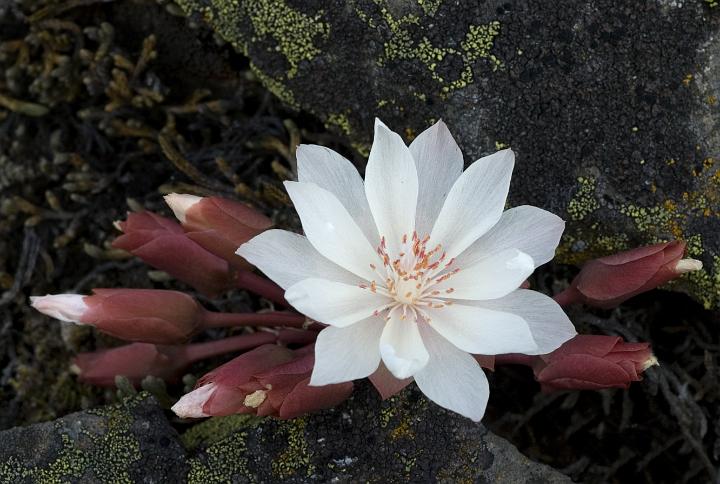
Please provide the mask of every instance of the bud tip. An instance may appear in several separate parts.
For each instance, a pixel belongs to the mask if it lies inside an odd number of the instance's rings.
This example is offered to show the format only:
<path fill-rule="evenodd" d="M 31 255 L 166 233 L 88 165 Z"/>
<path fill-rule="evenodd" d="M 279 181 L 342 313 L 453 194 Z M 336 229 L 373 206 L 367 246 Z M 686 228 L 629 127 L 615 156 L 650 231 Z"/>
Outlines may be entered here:
<path fill-rule="evenodd" d="M 192 206 L 202 200 L 202 198 L 194 195 L 186 194 L 171 193 L 164 196 L 165 201 L 172 210 L 176 218 L 182 223 L 186 223 L 186 213 Z"/>
<path fill-rule="evenodd" d="M 701 270 L 703 266 L 702 262 L 700 260 L 692 259 L 682 259 L 677 262 L 675 267 L 675 271 L 680 274 L 694 271 Z"/>
<path fill-rule="evenodd" d="M 642 367 L 642 371 L 644 371 L 651 367 L 656 365 L 659 366 L 659 362 L 657 358 L 653 355 L 649 355 L 651 356 L 643 363 Z"/>
<path fill-rule="evenodd" d="M 203 407 L 212 393 L 215 387 L 215 383 L 210 383 L 197 388 L 183 396 L 171 409 L 175 414 L 182 418 L 198 418 L 207 417 L 210 416 L 203 411 Z"/>
<path fill-rule="evenodd" d="M 56 294 L 58 295 L 35 296 L 30 297 L 32 307 L 44 314 L 62 321 L 82 324 L 81 319 L 88 307 L 84 301 L 85 296 L 77 294 Z"/>

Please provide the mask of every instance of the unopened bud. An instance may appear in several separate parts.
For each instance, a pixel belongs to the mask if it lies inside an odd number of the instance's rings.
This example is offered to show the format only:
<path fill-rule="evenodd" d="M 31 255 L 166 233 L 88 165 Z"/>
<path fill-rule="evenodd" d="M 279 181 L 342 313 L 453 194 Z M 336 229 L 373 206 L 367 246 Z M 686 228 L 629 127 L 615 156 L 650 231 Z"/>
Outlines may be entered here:
<path fill-rule="evenodd" d="M 188 237 L 210 252 L 225 260 L 235 267 L 241 269 L 247 269 L 251 267 L 247 262 L 235 253 L 238 247 L 265 230 L 269 229 L 272 224 L 271 220 L 252 208 L 242 203 L 219 197 L 199 197 L 192 195 L 173 193 L 165 196 L 165 200 L 181 223 Z"/>
<path fill-rule="evenodd" d="M 702 263 L 693 259 L 682 259 L 685 248 L 685 242 L 675 241 L 630 250 L 593 260 L 587 262 L 572 282 L 569 291 L 576 291 L 577 298 L 587 304 L 603 308 L 613 308 L 629 298 L 662 285 L 678 277 L 685 272 L 702 269 Z"/>
<path fill-rule="evenodd" d="M 293 351 L 276 346 L 266 345 L 240 356 L 211 372 L 199 380 L 196 389 L 182 397 L 172 410 L 181 417 L 218 416 L 238 413 L 262 416 L 275 416 L 282 419 L 293 418 L 312 411 L 333 407 L 346 399 L 352 391 L 353 386 L 352 382 L 322 386 L 310 386 L 310 377 L 314 363 L 314 355 L 304 349 Z"/>
<path fill-rule="evenodd" d="M 174 221 L 150 212 L 130 213 L 126 221 L 117 223 L 124 233 L 113 242 L 113 247 L 125 250 L 140 258 L 146 263 L 194 287 L 201 292 L 209 296 L 214 296 L 233 286 L 232 276 L 229 265 L 225 260 L 209 252 L 187 236 L 180 225 Z"/>
<path fill-rule="evenodd" d="M 578 335 L 553 352 L 539 357 L 532 366 L 537 380 L 541 383 L 543 391 L 549 391 L 565 389 L 584 389 L 627 388 L 631 382 L 642 380 L 641 374 L 650 367 L 659 363 L 650 349 L 649 343 L 626 343 L 620 337 L 596 335 Z"/>
<path fill-rule="evenodd" d="M 160 344 L 176 344 L 185 342 L 202 329 L 205 310 L 191 297 L 183 293 L 175 291 L 144 289 L 94 289 L 92 295 L 87 296 L 71 294 L 50 295 L 30 298 L 32 306 L 40 312 L 63 321 L 90 325 L 107 334 L 128 341 L 137 341 Z"/>

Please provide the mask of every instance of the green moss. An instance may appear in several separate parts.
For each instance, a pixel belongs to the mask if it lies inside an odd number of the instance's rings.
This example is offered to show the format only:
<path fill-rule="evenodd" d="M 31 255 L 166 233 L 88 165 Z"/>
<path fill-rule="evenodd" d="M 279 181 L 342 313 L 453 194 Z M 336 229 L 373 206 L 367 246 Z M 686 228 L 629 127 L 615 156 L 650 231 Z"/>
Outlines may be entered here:
<path fill-rule="evenodd" d="M 305 476 L 310 477 L 315 471 L 315 467 L 312 461 L 312 455 L 305 437 L 306 418 L 297 418 L 297 419 L 286 421 L 279 430 L 285 437 L 288 445 L 287 449 L 278 456 L 272 463 L 272 473 L 282 480 L 296 475 L 305 468 Z"/>
<path fill-rule="evenodd" d="M 132 483 L 128 470 L 132 464 L 141 458 L 140 445 L 129 430 L 133 422 L 131 410 L 149 395 L 143 394 L 122 404 L 91 412 L 103 418 L 106 427 L 101 436 L 84 429 L 78 437 L 75 430 L 68 429 L 64 421 L 54 422 L 55 429 L 61 440 L 61 448 L 55 460 L 45 467 L 28 467 L 14 459 L 9 459 L 0 465 L 0 482 L 17 482 L 26 480 L 40 484 L 50 484 L 74 482 L 91 475 L 99 482 Z"/>

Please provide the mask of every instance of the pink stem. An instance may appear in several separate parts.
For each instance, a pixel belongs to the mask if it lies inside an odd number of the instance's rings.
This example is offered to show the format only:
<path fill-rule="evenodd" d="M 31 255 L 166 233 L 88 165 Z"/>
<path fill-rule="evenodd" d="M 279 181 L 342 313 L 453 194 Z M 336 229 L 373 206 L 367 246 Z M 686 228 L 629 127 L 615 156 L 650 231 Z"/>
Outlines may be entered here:
<path fill-rule="evenodd" d="M 252 349 L 262 345 L 275 343 L 278 339 L 278 335 L 272 332 L 257 332 L 255 333 L 235 336 L 213 341 L 186 345 L 183 349 L 188 364 L 205 359 L 231 352 L 242 351 Z"/>
<path fill-rule="evenodd" d="M 495 355 L 495 364 L 498 365 L 520 365 L 527 366 L 532 368 L 533 364 L 541 357 L 533 355 L 515 354 L 503 354 L 501 355 Z"/>
<path fill-rule="evenodd" d="M 273 282 L 256 274 L 249 271 L 240 271 L 236 274 L 235 281 L 238 288 L 247 290 L 278 304 L 289 306 L 284 297 L 284 290 L 279 286 Z"/>
<path fill-rule="evenodd" d="M 318 333 L 314 331 L 286 330 L 279 330 L 277 337 L 278 342 L 286 344 L 306 344 L 313 343 L 316 341 Z"/>
<path fill-rule="evenodd" d="M 206 311 L 203 316 L 203 323 L 206 328 L 223 327 L 248 326 L 279 326 L 302 327 L 306 322 L 306 317 L 298 313 L 288 312 L 245 313 L 223 313 Z"/>
<path fill-rule="evenodd" d="M 581 302 L 580 293 L 578 290 L 571 286 L 552 297 L 561 307 L 567 307 L 574 304 Z"/>
<path fill-rule="evenodd" d="M 292 329 L 286 330 L 274 331 L 260 331 L 250 334 L 245 334 L 207 342 L 189 344 L 184 346 L 181 354 L 186 360 L 186 364 L 188 365 L 197 361 L 217 356 L 228 353 L 250 350 L 265 344 L 274 344 L 278 343 L 287 344 L 306 344 L 313 343 L 317 337 L 318 332 Z"/>

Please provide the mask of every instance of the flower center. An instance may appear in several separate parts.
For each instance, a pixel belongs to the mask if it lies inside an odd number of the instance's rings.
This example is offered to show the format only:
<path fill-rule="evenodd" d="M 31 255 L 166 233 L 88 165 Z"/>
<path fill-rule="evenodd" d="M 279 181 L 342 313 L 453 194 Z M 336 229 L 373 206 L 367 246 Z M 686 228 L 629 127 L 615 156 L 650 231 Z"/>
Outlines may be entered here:
<path fill-rule="evenodd" d="M 369 264 L 378 276 L 368 284 L 361 284 L 360 287 L 392 298 L 393 302 L 377 311 L 377 315 L 386 310 L 386 320 L 392 311 L 400 311 L 402 320 L 411 317 L 414 321 L 420 316 L 427 321 L 431 320 L 426 309 L 431 308 L 439 309 L 453 303 L 443 297 L 455 290 L 451 287 L 439 287 L 440 284 L 459 272 L 460 268 L 453 268 L 454 258 L 448 260 L 440 244 L 428 249 L 429 234 L 421 239 L 415 231 L 411 236 L 403 235 L 399 249 L 394 258 L 388 253 L 385 236 L 381 237 L 381 242 L 376 251 L 383 262 L 383 267 L 378 268 L 373 264 Z"/>

